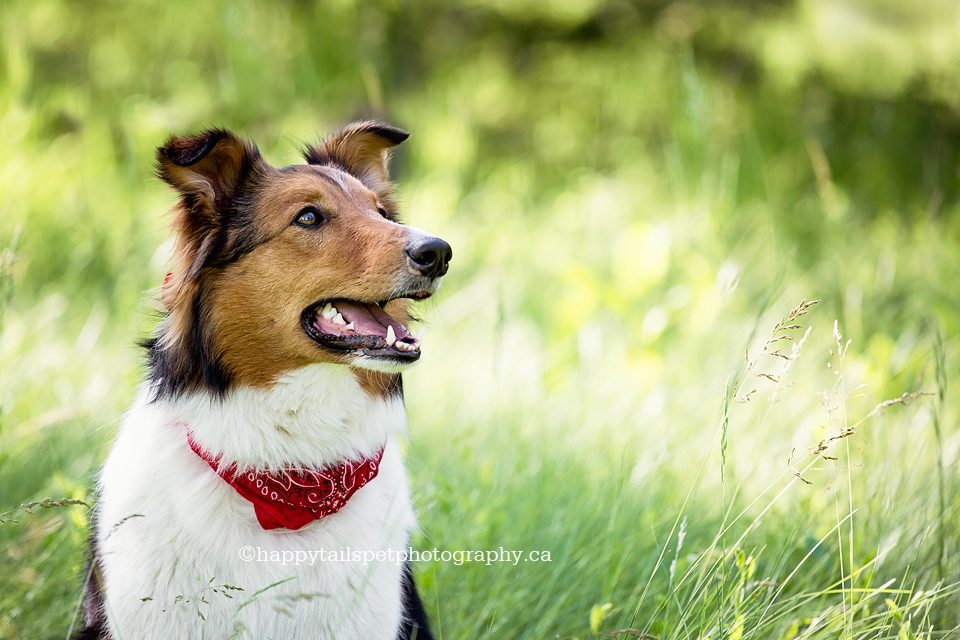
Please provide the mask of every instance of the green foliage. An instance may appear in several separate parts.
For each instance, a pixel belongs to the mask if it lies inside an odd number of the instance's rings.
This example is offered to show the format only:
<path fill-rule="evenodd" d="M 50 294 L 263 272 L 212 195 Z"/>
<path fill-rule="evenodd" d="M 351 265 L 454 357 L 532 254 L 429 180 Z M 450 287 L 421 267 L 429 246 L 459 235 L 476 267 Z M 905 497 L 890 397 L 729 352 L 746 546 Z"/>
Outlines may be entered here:
<path fill-rule="evenodd" d="M 571 0 L 426 2 L 108 1 L 6 0 L 0 12 L 0 514 L 31 503 L 52 508 L 7 514 L 0 526 L 0 638 L 64 637 L 76 615 L 89 513 L 95 473 L 142 372 L 135 343 L 156 321 L 151 293 L 165 274 L 164 214 L 174 199 L 152 175 L 154 149 L 169 136 L 224 125 L 251 137 L 275 165 L 298 162 L 296 146 L 362 114 L 382 117 L 415 133 L 394 158 L 406 219 L 450 240 L 456 254 L 443 293 L 419 308 L 430 326 L 422 365 L 406 377 L 414 492 L 422 527 L 415 547 L 550 551 L 551 561 L 494 564 L 422 562 L 416 568 L 434 624 L 447 637 L 638 637 L 712 639 L 821 637 L 936 638 L 957 635 L 960 576 L 957 407 L 949 393 L 960 370 L 960 155 L 960 8 L 947 0 L 805 0 L 762 3 Z M 772 343 L 766 333 L 802 299 L 822 301 L 803 321 L 813 332 Z M 888 397 L 911 404 L 871 410 Z M 827 350 L 846 352 L 840 368 Z"/>

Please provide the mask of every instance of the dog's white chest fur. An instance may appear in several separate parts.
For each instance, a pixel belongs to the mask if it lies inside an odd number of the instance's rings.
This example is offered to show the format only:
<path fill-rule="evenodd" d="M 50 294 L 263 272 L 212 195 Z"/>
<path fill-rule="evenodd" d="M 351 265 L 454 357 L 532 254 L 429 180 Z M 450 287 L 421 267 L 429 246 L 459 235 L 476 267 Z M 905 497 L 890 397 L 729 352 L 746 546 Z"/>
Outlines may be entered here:
<path fill-rule="evenodd" d="M 286 375 L 271 390 L 238 389 L 219 401 L 205 395 L 149 404 L 146 388 L 124 422 L 101 475 L 97 535 L 109 629 L 115 638 L 250 638 L 255 639 L 396 638 L 401 618 L 401 563 L 395 559 L 405 550 L 415 521 L 396 437 L 406 430 L 401 398 L 375 399 L 366 394 L 346 366 L 316 364 Z M 204 449 L 244 466 L 275 469 L 293 463 L 314 467 L 373 453 L 387 442 L 378 476 L 358 491 L 340 511 L 293 531 L 261 529 L 252 506 L 188 448 L 185 425 Z M 283 564 L 275 558 L 295 557 L 296 552 L 337 552 L 348 548 L 358 551 L 393 551 L 393 560 L 365 564 L 356 561 Z M 254 560 L 241 559 L 241 553 L 253 554 Z"/>

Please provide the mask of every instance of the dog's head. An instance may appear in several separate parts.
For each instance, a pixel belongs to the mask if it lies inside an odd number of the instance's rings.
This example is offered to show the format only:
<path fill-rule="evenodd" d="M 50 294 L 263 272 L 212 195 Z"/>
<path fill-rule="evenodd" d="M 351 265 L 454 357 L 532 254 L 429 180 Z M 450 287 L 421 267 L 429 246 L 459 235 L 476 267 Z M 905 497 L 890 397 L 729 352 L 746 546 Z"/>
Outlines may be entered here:
<path fill-rule="evenodd" d="M 158 175 L 181 195 L 173 213 L 174 254 L 172 267 L 160 295 L 167 314 L 156 337 L 148 342 L 153 376 L 159 395 L 177 395 L 186 391 L 207 390 L 220 394 L 235 385 L 267 386 L 283 373 L 317 362 L 337 363 L 367 370 L 395 373 L 420 357 L 420 342 L 407 330 L 409 300 L 430 297 L 438 288 L 452 254 L 448 243 L 421 230 L 398 223 L 387 168 L 389 150 L 410 134 L 377 122 L 359 122 L 346 127 L 305 152 L 306 164 L 277 169 L 264 162 L 255 146 L 224 130 L 212 130 L 193 137 L 174 137 L 158 150 Z"/>

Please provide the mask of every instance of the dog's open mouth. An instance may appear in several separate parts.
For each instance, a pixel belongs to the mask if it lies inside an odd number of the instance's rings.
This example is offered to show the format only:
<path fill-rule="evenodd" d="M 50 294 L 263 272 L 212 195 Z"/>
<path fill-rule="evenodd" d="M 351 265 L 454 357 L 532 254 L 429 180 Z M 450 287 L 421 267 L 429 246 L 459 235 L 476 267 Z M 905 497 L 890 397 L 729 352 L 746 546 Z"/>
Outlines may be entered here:
<path fill-rule="evenodd" d="M 411 334 L 405 326 L 387 313 L 381 304 L 371 304 L 341 299 L 320 302 L 303 312 L 302 323 L 307 334 L 321 345 L 338 351 L 357 352 L 374 357 L 406 361 L 414 361 L 420 357 L 420 338 L 423 334 L 423 329 L 416 335 Z"/>

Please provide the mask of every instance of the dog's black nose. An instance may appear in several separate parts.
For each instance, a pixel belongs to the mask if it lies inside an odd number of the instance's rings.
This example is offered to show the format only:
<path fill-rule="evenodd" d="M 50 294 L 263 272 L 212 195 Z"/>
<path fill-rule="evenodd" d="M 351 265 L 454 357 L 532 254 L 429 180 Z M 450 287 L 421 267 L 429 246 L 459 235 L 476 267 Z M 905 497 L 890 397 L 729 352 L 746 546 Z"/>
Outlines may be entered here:
<path fill-rule="evenodd" d="M 429 235 L 415 238 L 406 246 L 405 250 L 414 268 L 426 276 L 432 278 L 437 278 L 446 274 L 448 270 L 448 264 L 452 257 L 452 249 L 448 243 L 437 237 Z"/>

